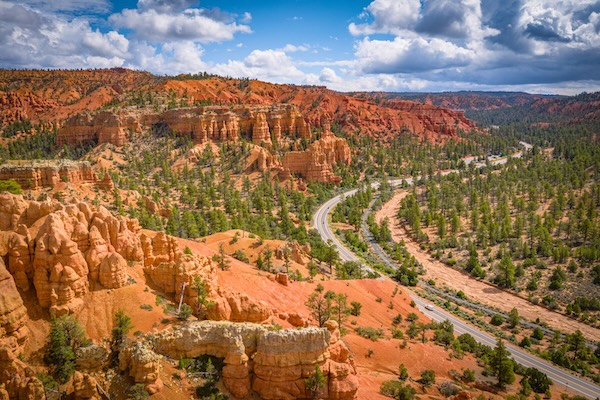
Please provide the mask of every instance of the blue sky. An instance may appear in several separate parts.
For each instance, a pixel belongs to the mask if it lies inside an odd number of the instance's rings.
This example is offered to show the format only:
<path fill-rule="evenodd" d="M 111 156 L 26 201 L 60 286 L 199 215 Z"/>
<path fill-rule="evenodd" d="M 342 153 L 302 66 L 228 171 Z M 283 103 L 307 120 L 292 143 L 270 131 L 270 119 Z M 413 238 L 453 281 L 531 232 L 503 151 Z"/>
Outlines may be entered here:
<path fill-rule="evenodd" d="M 0 68 L 90 68 L 123 67 L 146 70 L 162 75 L 204 71 L 224 75 L 255 78 L 272 82 L 323 85 L 342 91 L 367 90 L 402 91 L 499 90 L 570 94 L 600 90 L 600 0 L 341 0 L 336 1 L 316 0 L 129 0 L 121 1 L 99 0 L 0 0 Z"/>

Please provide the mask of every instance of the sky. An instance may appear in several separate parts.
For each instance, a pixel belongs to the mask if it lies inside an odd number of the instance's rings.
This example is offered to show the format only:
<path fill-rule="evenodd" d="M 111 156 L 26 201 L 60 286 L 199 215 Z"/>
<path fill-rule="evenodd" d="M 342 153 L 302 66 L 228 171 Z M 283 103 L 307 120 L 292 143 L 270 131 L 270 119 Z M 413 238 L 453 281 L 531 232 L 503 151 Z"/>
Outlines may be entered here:
<path fill-rule="evenodd" d="M 340 91 L 430 92 L 467 90 L 508 91 L 567 94 L 600 91 L 600 0 L 276 0 L 24 0 L 14 1 L 0 0 L 0 68 L 61 68 L 66 69 L 123 67 L 148 71 L 160 75 L 207 72 L 225 76 L 254 78 L 277 83 L 321 85 Z"/>

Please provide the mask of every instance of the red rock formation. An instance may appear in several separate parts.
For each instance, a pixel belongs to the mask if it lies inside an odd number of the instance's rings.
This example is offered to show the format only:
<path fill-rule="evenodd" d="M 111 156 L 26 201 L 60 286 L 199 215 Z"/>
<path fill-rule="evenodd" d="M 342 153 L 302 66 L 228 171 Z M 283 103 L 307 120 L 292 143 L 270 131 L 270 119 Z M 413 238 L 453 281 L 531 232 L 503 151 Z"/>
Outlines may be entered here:
<path fill-rule="evenodd" d="M 466 118 L 462 112 L 453 111 L 433 105 L 404 100 L 392 100 L 384 102 L 386 106 L 393 109 L 407 112 L 417 117 L 421 125 L 413 125 L 412 129 L 419 133 L 423 131 L 427 136 L 427 132 L 438 133 L 444 136 L 456 136 L 459 129 L 467 132 L 475 128 L 475 124 Z"/>
<path fill-rule="evenodd" d="M 67 120 L 57 136 L 57 145 L 87 143 L 110 143 L 118 146 L 125 145 L 128 132 L 141 132 L 141 127 L 137 118 L 126 113 L 117 113 L 109 111 L 102 111 L 92 116 L 87 112 L 75 115 Z"/>
<path fill-rule="evenodd" d="M 27 313 L 20 295 L 18 291 L 13 278 L 6 268 L 2 258 L 0 258 L 0 347 L 7 347 L 11 352 L 16 353 L 19 346 L 23 345 L 28 334 L 28 330 L 25 325 L 27 318 Z"/>
<path fill-rule="evenodd" d="M 252 133 L 252 142 L 260 145 L 264 143 L 269 144 L 271 143 L 271 139 L 269 129 L 266 118 L 265 114 L 261 112 L 255 114 L 256 115 L 253 122 Z"/>
<path fill-rule="evenodd" d="M 127 284 L 127 260 L 142 260 L 143 255 L 138 234 L 139 225 L 121 217 L 115 217 L 102 207 L 94 211 L 85 203 L 63 206 L 56 202 L 52 203 L 25 202 L 20 195 L 1 194 L 0 200 L 6 200 L 3 212 L 10 211 L 14 213 L 6 220 L 11 222 L 3 227 L 11 230 L 0 232 L 0 256 L 8 255 L 8 271 L 12 274 L 17 287 L 24 291 L 28 290 L 33 282 L 38 301 L 42 307 L 50 309 L 51 313 L 59 315 L 76 311 L 83 305 L 83 297 L 89 290 L 90 284 L 95 288 L 118 288 Z M 28 227 L 34 226 L 37 231 L 34 238 L 30 236 Z"/>
<path fill-rule="evenodd" d="M 349 400 L 355 397 L 358 386 L 355 369 L 347 348 L 340 339 L 339 331 L 336 323 L 328 323 L 328 329 L 311 327 L 301 329 L 269 330 L 267 326 L 247 323 L 241 324 L 226 322 L 205 322 L 189 322 L 152 336 L 151 341 L 156 352 L 175 358 L 184 357 L 194 357 L 205 354 L 213 355 L 224 359 L 223 380 L 225 386 L 236 398 L 246 398 L 254 391 L 263 399 L 284 399 L 305 398 L 308 394 L 305 387 L 305 378 L 313 373 L 317 365 L 321 367 L 327 383 L 322 394 L 322 398 L 329 399 Z"/>
<path fill-rule="evenodd" d="M 293 151 L 283 155 L 282 162 L 283 167 L 294 173 L 298 174 L 308 181 L 331 182 L 339 182 L 340 178 L 335 176 L 333 170 L 332 165 L 339 163 L 349 164 L 351 159 L 350 149 L 345 139 L 334 136 L 329 129 L 328 125 L 324 123 L 322 138 L 311 144 L 307 150 L 303 151 Z"/>
<path fill-rule="evenodd" d="M 283 135 L 310 138 L 310 128 L 294 105 L 275 105 L 270 107 L 262 106 L 235 106 L 231 107 L 219 106 L 195 107 L 174 109 L 159 113 L 146 109 L 142 113 L 102 111 L 93 116 L 86 112 L 73 116 L 67 120 L 57 136 L 57 145 L 92 142 L 100 144 L 105 143 L 121 146 L 126 143 L 129 132 L 138 133 L 144 128 L 151 128 L 172 131 L 182 135 L 190 135 L 196 144 L 212 141 L 217 142 L 236 142 L 241 134 L 249 138 L 256 144 L 271 143 L 270 126 L 276 131 L 274 135 L 277 140 Z"/>
<path fill-rule="evenodd" d="M 53 161 L 13 161 L 0 165 L 0 180 L 14 179 L 24 189 L 36 190 L 45 187 L 53 187 L 62 181 L 74 183 L 82 183 L 103 184 L 98 178 L 90 163 L 85 161 L 79 162 L 67 160 Z M 106 182 L 102 185 L 106 186 Z"/>

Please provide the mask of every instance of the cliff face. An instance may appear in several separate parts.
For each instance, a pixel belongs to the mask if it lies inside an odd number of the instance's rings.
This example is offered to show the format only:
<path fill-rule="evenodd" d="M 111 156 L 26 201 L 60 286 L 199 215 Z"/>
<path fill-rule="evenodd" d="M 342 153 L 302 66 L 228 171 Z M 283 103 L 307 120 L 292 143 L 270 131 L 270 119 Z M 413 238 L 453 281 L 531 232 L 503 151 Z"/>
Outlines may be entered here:
<path fill-rule="evenodd" d="M 105 188 L 110 185 L 113 181 L 107 181 L 107 176 L 103 181 L 99 180 L 95 172 L 92 168 L 90 162 L 79 162 L 64 160 L 59 161 L 10 161 L 5 164 L 0 165 L 0 180 L 14 179 L 24 189 L 36 190 L 45 187 L 53 187 L 62 181 L 74 183 L 86 183 L 97 184 Z"/>
<path fill-rule="evenodd" d="M 195 144 L 201 144 L 208 141 L 219 142 L 237 142 L 242 135 L 258 146 L 270 146 L 283 143 L 289 139 L 311 139 L 310 126 L 300 114 L 295 106 L 278 104 L 273 106 L 245 106 L 225 107 L 217 106 L 186 108 L 169 110 L 163 113 L 141 112 L 120 112 L 102 111 L 93 116 L 86 112 L 69 118 L 59 132 L 56 140 L 59 145 L 71 145 L 79 143 L 110 143 L 117 146 L 123 146 L 127 141 L 128 135 L 138 133 L 145 129 L 152 129 L 158 133 L 173 131 L 181 135 L 190 135 Z M 345 139 L 335 137 L 331 132 L 328 123 L 319 123 L 324 129 L 321 139 L 312 143 L 306 151 L 293 151 L 285 154 L 281 162 L 265 148 L 261 147 L 254 151 L 247 163 L 246 171 L 270 171 L 284 180 L 292 173 L 298 174 L 308 181 L 340 182 L 333 172 L 333 164 L 350 162 L 350 150 Z"/>
<path fill-rule="evenodd" d="M 295 107 L 288 105 L 274 105 L 270 107 L 262 106 L 237 106 L 231 107 L 217 106 L 197 107 L 174 109 L 159 113 L 149 111 L 143 112 L 124 111 L 120 112 L 102 111 L 93 116 L 88 113 L 78 114 L 68 119 L 58 133 L 57 140 L 58 145 L 91 142 L 101 144 L 106 142 L 120 147 L 125 144 L 129 133 L 139 133 L 143 129 L 155 128 L 164 131 L 173 131 L 181 135 L 190 135 L 196 144 L 212 141 L 217 142 L 236 142 L 241 134 L 256 144 L 266 143 L 271 145 L 272 139 L 276 141 L 283 135 L 306 138 L 310 138 L 310 127 Z"/>

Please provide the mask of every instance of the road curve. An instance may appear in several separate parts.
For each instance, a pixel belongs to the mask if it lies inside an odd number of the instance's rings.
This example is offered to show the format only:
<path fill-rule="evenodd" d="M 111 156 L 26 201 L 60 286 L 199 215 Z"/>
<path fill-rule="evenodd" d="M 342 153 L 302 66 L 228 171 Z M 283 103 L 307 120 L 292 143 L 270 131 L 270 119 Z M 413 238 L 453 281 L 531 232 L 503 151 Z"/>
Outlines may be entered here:
<path fill-rule="evenodd" d="M 507 343 L 508 348 L 514 360 L 526 367 L 534 367 L 544 373 L 556 383 L 563 385 L 570 391 L 574 391 L 581 395 L 594 399 L 600 397 L 600 387 L 560 367 L 554 365 L 520 348 Z M 356 193 L 358 189 L 353 189 L 336 196 L 324 203 L 315 213 L 313 220 L 313 224 L 324 241 L 329 242 L 336 246 L 342 261 L 359 261 L 358 257 L 338 240 L 328 225 L 327 216 L 332 209 L 345 198 Z M 443 310 L 436 308 L 429 310 L 424 307 L 428 304 L 427 300 L 421 298 L 411 291 L 409 291 L 412 298 L 423 313 L 434 320 L 438 321 L 449 320 L 453 323 L 456 334 L 469 333 L 480 343 L 494 347 L 497 339 L 491 335 Z M 390 180 L 391 185 L 398 186 L 404 181 L 409 184 L 414 183 L 413 178 Z M 380 185 L 373 182 L 372 187 L 376 188 Z M 521 152 L 512 156 L 521 157 Z M 494 160 L 498 163 L 504 163 L 500 160 Z M 522 144 L 525 148 L 529 148 L 526 144 Z M 455 171 L 446 171 L 447 174 Z"/>

